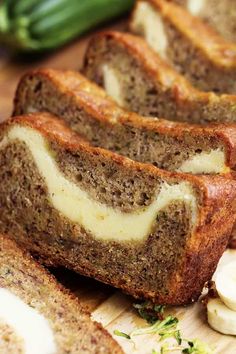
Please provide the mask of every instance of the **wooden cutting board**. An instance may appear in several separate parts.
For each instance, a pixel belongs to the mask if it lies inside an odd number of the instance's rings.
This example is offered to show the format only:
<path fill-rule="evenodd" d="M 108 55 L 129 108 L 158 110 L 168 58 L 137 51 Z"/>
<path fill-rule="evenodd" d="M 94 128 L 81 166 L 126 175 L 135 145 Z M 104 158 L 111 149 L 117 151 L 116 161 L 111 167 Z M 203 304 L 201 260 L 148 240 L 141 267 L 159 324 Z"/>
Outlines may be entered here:
<path fill-rule="evenodd" d="M 93 280 L 84 278 L 71 272 L 59 269 L 54 272 L 60 281 L 61 281 L 75 293 L 83 304 L 91 311 L 94 319 L 102 323 L 102 324 L 112 335 L 115 329 L 128 333 L 132 330 L 138 327 L 142 327 L 146 325 L 145 321 L 140 318 L 133 309 L 133 299 L 112 288 L 97 282 Z M 8 53 L 0 48 L 0 122 L 11 115 L 12 107 L 12 101 L 17 83 L 21 75 L 28 69 L 38 67 L 47 67 L 65 69 L 77 69 L 81 66 L 83 56 L 89 36 L 87 36 L 50 55 L 33 60 L 29 57 L 24 60 L 16 60 Z M 236 354 L 236 338 L 222 335 L 210 329 L 207 324 L 205 310 L 201 304 L 196 304 L 186 307 L 173 308 L 167 309 L 171 314 L 177 316 L 180 322 L 180 327 L 184 338 L 192 339 L 198 338 L 210 344 L 215 348 L 214 352 L 218 354 Z M 135 338 L 135 344 L 128 340 L 120 337 L 114 336 L 121 345 L 127 354 L 151 354 L 153 348 L 158 351 L 160 345 L 159 338 L 153 335 L 140 336 Z M 228 262 L 236 258 L 236 251 L 228 250 L 223 257 L 222 262 Z M 115 24 L 112 28 L 120 28 L 121 24 Z"/>
<path fill-rule="evenodd" d="M 146 321 L 140 318 L 133 307 L 134 299 L 123 294 L 119 291 L 90 279 L 87 279 L 72 272 L 59 269 L 54 272 L 58 279 L 73 291 L 84 305 L 92 312 L 92 317 L 103 325 L 114 337 L 120 343 L 126 354 L 151 354 L 153 349 L 159 351 L 162 344 L 157 335 L 145 335 L 135 337 L 134 342 L 121 337 L 115 336 L 113 332 L 117 329 L 126 333 L 130 333 L 133 329 L 147 327 Z M 171 307 L 166 309 L 166 313 L 171 314 L 179 319 L 179 326 L 183 338 L 190 339 L 194 339 L 198 338 L 211 346 L 215 354 L 236 354 L 236 337 L 230 336 L 222 335 L 213 330 L 208 326 L 205 309 L 201 303 L 197 303 L 186 307 Z M 218 269 L 223 265 L 236 260 L 236 250 L 227 250 L 223 256 L 219 264 Z M 173 353 L 181 353 L 181 349 Z"/>

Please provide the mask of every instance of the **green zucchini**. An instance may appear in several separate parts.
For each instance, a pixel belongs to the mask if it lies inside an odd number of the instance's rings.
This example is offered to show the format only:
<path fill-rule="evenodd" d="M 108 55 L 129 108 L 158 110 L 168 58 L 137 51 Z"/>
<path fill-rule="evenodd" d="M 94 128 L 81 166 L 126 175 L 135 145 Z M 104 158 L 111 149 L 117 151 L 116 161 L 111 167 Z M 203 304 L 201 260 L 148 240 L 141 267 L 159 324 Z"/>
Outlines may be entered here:
<path fill-rule="evenodd" d="M 126 13 L 130 10 L 134 4 L 134 0 L 2 0 L 0 3 L 0 42 L 4 43 L 16 50 L 23 51 L 44 51 L 56 48 L 61 46 L 67 42 L 100 24 Z"/>

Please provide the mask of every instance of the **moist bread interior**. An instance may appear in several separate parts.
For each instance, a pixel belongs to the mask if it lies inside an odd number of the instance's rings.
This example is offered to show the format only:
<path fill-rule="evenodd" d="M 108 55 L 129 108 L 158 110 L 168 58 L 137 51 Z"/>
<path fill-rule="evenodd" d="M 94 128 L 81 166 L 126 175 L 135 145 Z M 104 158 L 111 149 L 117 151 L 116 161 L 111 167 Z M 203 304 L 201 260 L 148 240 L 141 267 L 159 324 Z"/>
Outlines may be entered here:
<path fill-rule="evenodd" d="M 93 147 L 83 140 L 62 121 L 47 113 L 37 113 L 8 120 L 2 127 L 0 145 L 1 184 L 0 189 L 0 230 L 9 234 L 48 265 L 65 266 L 84 275 L 89 276 L 119 288 L 136 297 L 149 299 L 163 304 L 186 304 L 198 298 L 205 282 L 211 277 L 228 241 L 235 218 L 235 181 L 217 176 L 195 176 L 172 173 L 158 169 L 151 165 L 138 163 L 108 151 Z"/>
<path fill-rule="evenodd" d="M 113 75 L 115 81 L 119 83 L 120 89 L 119 101 L 122 101 L 122 106 L 143 116 L 161 117 L 169 120 L 185 122 L 193 124 L 205 124 L 219 122 L 236 122 L 236 112 L 235 114 L 236 101 L 234 96 L 226 95 L 217 95 L 213 93 L 207 93 L 199 91 L 192 86 L 180 75 L 156 54 L 145 42 L 142 38 L 124 33 L 112 32 L 106 32 L 94 36 L 91 41 L 86 54 L 83 71 L 87 77 L 106 89 L 110 95 L 115 94 L 106 84 L 105 76 L 108 71 L 103 69 L 109 67 L 110 76 Z"/>
<path fill-rule="evenodd" d="M 174 136 L 169 135 L 158 132 L 145 126 L 145 120 L 149 121 L 153 118 L 142 118 L 143 122 L 142 127 L 136 126 L 123 117 L 127 116 L 127 113 L 114 106 L 118 112 L 112 107 L 104 111 L 104 120 L 96 118 L 96 114 L 99 114 L 100 96 L 97 100 L 97 105 L 92 103 L 97 110 L 97 113 L 89 112 L 89 108 L 83 108 L 76 101 L 76 97 L 65 93 L 57 86 L 57 82 L 43 75 L 38 74 L 26 78 L 24 82 L 20 87 L 20 92 L 21 100 L 16 103 L 16 107 L 15 114 L 29 113 L 35 111 L 48 111 L 64 119 L 72 129 L 76 131 L 90 141 L 94 146 L 98 146 L 112 151 L 128 157 L 139 162 L 151 163 L 160 168 L 171 170 L 179 170 L 184 172 L 197 173 L 224 173 L 226 167 L 224 146 L 219 141 L 217 137 L 212 134 L 200 134 L 194 135 L 186 131 L 185 136 L 179 139 Z M 71 81 L 72 77 L 76 73 L 66 72 L 67 80 Z M 194 157 L 198 159 L 197 164 L 188 164 Z M 208 168 L 207 165 L 212 157 L 213 161 Z M 113 117 L 117 117 L 117 121 L 113 123 L 112 121 Z M 208 160 L 204 162 L 204 157 Z M 100 94 L 99 90 L 96 95 Z M 76 84 L 74 88 L 76 91 Z"/>
<path fill-rule="evenodd" d="M 5 323 L 0 319 L 0 353 L 15 354 L 24 354 L 25 352 L 24 348 L 24 344 L 21 338 L 17 336 L 13 328 Z"/>
<path fill-rule="evenodd" d="M 225 0 L 221 1 L 217 0 L 198 0 L 200 4 L 194 0 L 171 0 L 178 4 L 186 7 L 188 11 L 189 11 L 194 15 L 202 18 L 224 37 L 227 41 L 235 42 L 236 34 L 236 28 L 235 23 L 236 17 L 235 4 L 235 0 Z"/>
<path fill-rule="evenodd" d="M 2 209 L 0 227 L 2 232 L 7 232 L 18 236 L 16 240 L 46 260 L 50 258 L 50 263 L 56 265 L 65 263 L 64 256 L 67 255 L 66 263 L 75 269 L 89 275 L 93 268 L 97 269 L 98 278 L 106 282 L 113 282 L 131 284 L 142 291 L 153 289 L 164 295 L 168 293 L 168 281 L 172 272 L 178 267 L 184 247 L 193 230 L 192 219 L 192 211 L 189 205 L 181 201 L 174 201 L 158 213 L 151 234 L 141 242 L 135 242 L 99 241 L 77 224 L 73 223 L 62 215 L 53 207 L 48 198 L 48 191 L 44 181 L 40 175 L 29 151 L 25 144 L 19 141 L 13 141 L 4 148 L 0 156 L 1 175 L 0 202 Z M 141 173 L 133 175 L 129 172 L 114 166 L 109 162 L 109 166 L 97 156 L 92 156 L 81 153 L 72 155 L 51 144 L 60 168 L 68 179 L 73 180 L 88 191 L 92 196 L 107 204 L 126 212 L 147 206 L 153 198 L 153 191 L 159 189 L 163 181 L 158 178 Z M 23 175 L 21 171 L 28 171 Z"/>
<path fill-rule="evenodd" d="M 100 354 L 122 354 L 123 352 L 119 346 L 102 326 L 90 319 L 90 316 L 74 296 L 63 288 L 54 278 L 29 256 L 29 254 L 21 249 L 5 235 L 0 235 L 0 280 L 1 290 L 21 301 L 25 306 L 29 306 L 30 311 L 37 313 L 47 321 L 52 331 L 56 346 L 56 353 L 61 354 L 69 353 L 80 354 L 82 353 L 87 354 L 95 353 Z M 16 329 L 7 325 L 0 318 L 0 352 L 10 354 L 25 354 L 24 341 L 16 335 Z M 23 202 L 30 191 L 26 185 L 25 192 L 21 199 Z M 19 188 L 21 188 L 23 177 L 22 171 L 18 171 L 21 176 Z M 11 229 L 15 229 L 20 235 L 21 230 L 16 226 Z M 20 206 L 17 201 L 14 209 Z M 29 212 L 30 208 L 26 208 L 24 212 Z M 18 240 L 17 233 L 15 235 L 16 242 Z M 23 314 L 21 321 L 26 319 Z M 27 217 L 22 210 L 22 216 Z M 44 248 L 48 244 L 44 242 Z M 21 331 L 24 333 L 26 327 Z M 15 316 L 20 314 L 15 312 Z M 33 329 L 37 331 L 37 326 Z M 32 216 L 29 216 L 32 222 Z M 26 237 L 30 237 L 30 233 Z M 31 325 L 28 323 L 24 325 Z"/>
<path fill-rule="evenodd" d="M 145 37 L 151 47 L 160 55 L 171 63 L 179 73 L 183 74 L 194 86 L 204 91 L 213 91 L 217 93 L 221 93 L 236 94 L 236 73 L 235 66 L 231 68 L 221 63 L 214 60 L 214 51 L 221 51 L 222 55 L 227 58 L 227 51 L 230 53 L 229 58 L 235 56 L 236 50 L 229 45 L 227 50 L 227 41 L 222 46 L 222 40 L 218 42 L 216 38 L 214 47 L 214 37 L 217 37 L 215 33 L 210 31 L 204 31 L 205 35 L 209 37 L 209 43 L 200 44 L 201 38 L 194 28 L 201 28 L 204 23 L 193 22 L 190 17 L 180 24 L 180 14 L 177 6 L 169 9 L 166 5 L 167 11 L 165 11 L 165 5 L 162 10 L 163 0 L 142 0 L 138 2 L 133 15 L 133 19 L 131 23 L 131 28 L 133 32 Z M 161 23 L 163 29 L 162 34 L 165 38 L 166 45 L 165 50 L 161 50 L 155 43 L 159 38 L 154 26 L 152 26 L 152 36 L 147 35 L 148 31 L 143 29 L 150 24 L 145 16 L 141 17 L 139 11 L 143 11 L 143 4 L 149 7 L 149 16 L 157 16 L 157 23 Z M 143 26 L 136 24 L 135 19 L 137 15 L 143 22 Z M 212 57 L 207 53 L 208 49 L 207 46 L 212 47 Z M 188 13 L 183 13 L 182 16 L 188 16 Z"/>

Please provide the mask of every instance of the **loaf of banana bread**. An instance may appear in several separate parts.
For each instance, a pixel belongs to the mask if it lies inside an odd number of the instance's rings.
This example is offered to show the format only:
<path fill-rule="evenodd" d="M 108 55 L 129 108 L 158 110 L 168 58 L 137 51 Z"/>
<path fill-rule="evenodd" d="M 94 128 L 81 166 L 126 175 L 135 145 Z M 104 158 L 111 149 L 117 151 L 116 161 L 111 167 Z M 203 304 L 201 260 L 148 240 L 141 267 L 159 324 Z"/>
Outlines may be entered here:
<path fill-rule="evenodd" d="M 210 127 L 202 127 L 185 123 L 170 122 L 162 119 L 142 117 L 134 113 L 128 112 L 120 107 L 99 87 L 88 80 L 78 72 L 42 69 L 28 72 L 20 81 L 15 98 L 14 114 L 18 115 L 38 111 L 45 111 L 50 112 L 60 117 L 74 130 L 85 137 L 94 145 L 108 149 L 137 161 L 151 163 L 160 168 L 197 174 L 201 173 L 220 174 L 234 172 L 236 163 L 236 125 L 218 125 Z"/>
<path fill-rule="evenodd" d="M 185 8 L 170 2 L 163 0 L 138 0 L 131 19 L 130 27 L 133 32 L 144 37 L 152 48 L 163 58 L 167 60 L 182 74 L 186 76 L 195 86 L 204 91 L 214 91 L 218 93 L 223 93 L 236 94 L 236 44 L 228 42 L 202 20 L 190 14 Z"/>
<path fill-rule="evenodd" d="M 106 91 L 121 105 L 130 110 L 146 116 L 162 117 L 166 119 L 204 124 L 218 122 L 236 122 L 236 96 L 230 95 L 217 95 L 213 93 L 207 93 L 199 91 L 192 86 L 184 77 L 179 74 L 148 46 L 142 38 L 132 35 L 124 33 L 108 31 L 95 35 L 91 40 L 86 54 L 83 72 L 88 78 L 105 87 Z"/>
<path fill-rule="evenodd" d="M 6 236 L 0 235 L 0 352 L 3 354 L 62 354 L 93 354 L 122 354 L 123 352 L 119 346 L 101 326 L 91 320 L 89 315 L 81 306 L 76 298 L 57 283 L 55 279 L 45 270 L 32 259 L 27 253 L 23 251 L 11 240 Z M 15 188 L 15 198 L 22 199 L 27 197 L 26 195 L 22 196 L 17 196 L 17 192 Z M 22 180 L 23 174 L 28 172 L 22 170 L 20 179 Z M 19 208 L 19 201 L 14 207 Z M 19 224 L 18 232 L 22 234 Z M 32 198 L 28 196 L 28 202 Z M 13 236 L 17 239 L 18 235 Z"/>
<path fill-rule="evenodd" d="M 48 114 L 35 114 L 17 117 L 1 124 L 0 151 L 0 203 L 1 207 L 0 220 L 0 231 L 11 235 L 20 244 L 28 249 L 48 265 L 63 265 L 78 272 L 117 287 L 136 297 L 149 299 L 162 304 L 185 304 L 197 299 L 205 282 L 210 279 L 227 244 L 235 220 L 236 210 L 236 184 L 234 180 L 216 176 L 195 176 L 161 170 L 151 165 L 138 163 L 105 150 L 92 147 L 84 142 L 60 120 Z"/>
<path fill-rule="evenodd" d="M 236 39 L 236 5 L 235 0 L 167 0 L 174 2 L 187 8 L 188 11 L 193 15 L 201 18 L 211 25 L 216 30 L 226 39 L 235 43 Z"/>

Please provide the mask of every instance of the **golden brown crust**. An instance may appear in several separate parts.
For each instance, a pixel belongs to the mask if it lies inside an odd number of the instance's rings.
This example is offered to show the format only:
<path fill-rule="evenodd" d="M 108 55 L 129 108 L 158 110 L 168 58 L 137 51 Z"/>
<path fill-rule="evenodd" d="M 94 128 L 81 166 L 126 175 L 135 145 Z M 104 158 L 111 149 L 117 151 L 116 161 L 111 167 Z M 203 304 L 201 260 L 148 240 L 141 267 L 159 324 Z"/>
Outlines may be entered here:
<path fill-rule="evenodd" d="M 23 258 L 27 263 L 27 269 L 37 270 L 37 272 L 41 275 L 42 279 L 47 279 L 47 283 L 53 284 L 58 296 L 62 295 L 66 296 L 66 301 L 71 303 L 73 306 L 73 314 L 85 314 L 87 317 L 87 321 L 91 321 L 94 323 L 95 329 L 101 333 L 107 343 L 107 350 L 110 350 L 110 353 L 122 354 L 124 352 L 119 345 L 103 327 L 98 323 L 90 319 L 90 315 L 86 309 L 80 303 L 77 297 L 68 290 L 64 288 L 61 284 L 56 281 L 55 277 L 33 259 L 29 253 L 22 249 L 17 246 L 15 242 L 11 240 L 9 236 L 0 234 L 0 243 L 2 252 L 13 252 L 17 263 Z M 79 323 L 82 319 L 78 319 Z M 91 353 L 93 350 L 91 347 Z M 0 284 L 1 286 L 1 279 Z"/>
<path fill-rule="evenodd" d="M 157 8 L 161 13 L 163 17 L 168 19 L 172 23 L 187 37 L 191 39 L 195 46 L 199 48 L 213 63 L 219 67 L 227 69 L 231 69 L 236 67 L 236 46 L 234 43 L 228 42 L 203 21 L 200 19 L 192 15 L 184 8 L 174 3 L 162 0 L 144 0 L 147 1 Z"/>
<path fill-rule="evenodd" d="M 20 98 L 21 85 L 24 85 L 27 78 L 33 77 L 38 75 L 46 78 L 52 80 L 61 92 L 65 93 L 77 101 L 81 107 L 84 107 L 88 113 L 90 113 L 99 120 L 108 122 L 108 118 L 111 125 L 114 120 L 114 116 L 118 117 L 123 114 L 124 114 L 125 110 L 118 106 L 112 98 L 108 96 L 104 90 L 92 82 L 88 80 L 82 75 L 79 72 L 50 69 L 37 69 L 28 72 L 22 77 L 18 85 L 15 96 L 14 101 L 14 107 L 17 107 L 18 101 Z M 113 112 L 113 117 L 108 117 L 108 113 Z M 99 100 L 99 110 L 98 105 L 97 100 Z M 92 91 L 93 97 L 91 94 Z M 12 113 L 15 115 L 15 112 Z"/>
<path fill-rule="evenodd" d="M 129 125 L 142 129 L 155 132 L 174 137 L 180 140 L 189 133 L 193 136 L 198 137 L 206 136 L 206 138 L 215 137 L 225 146 L 226 159 L 226 165 L 233 170 L 236 165 L 236 124 L 220 124 L 208 126 L 193 125 L 186 123 L 173 122 L 163 119 L 154 118 L 149 119 L 127 111 L 119 106 L 106 94 L 104 90 L 88 80 L 84 76 L 77 72 L 69 71 L 64 71 L 49 69 L 38 69 L 26 73 L 19 83 L 15 97 L 15 104 L 17 107 L 17 100 L 20 96 L 21 87 L 29 77 L 39 76 L 43 78 L 49 79 L 53 82 L 60 92 L 70 97 L 77 102 L 80 107 L 84 107 L 86 112 L 91 113 L 93 117 L 104 123 L 102 124 L 112 125 L 118 123 Z M 105 32 L 109 35 L 116 36 L 130 46 L 130 42 L 127 43 L 127 39 L 129 40 L 130 35 L 124 35 L 114 32 Z M 136 40 L 139 42 L 139 38 L 135 37 L 135 41 L 131 35 L 132 42 L 135 46 Z M 211 97 L 216 95 L 202 93 L 202 96 Z M 66 131 L 70 134 L 69 129 Z M 227 100 L 228 95 L 225 95 Z M 172 69 L 170 71 L 172 76 Z"/>

